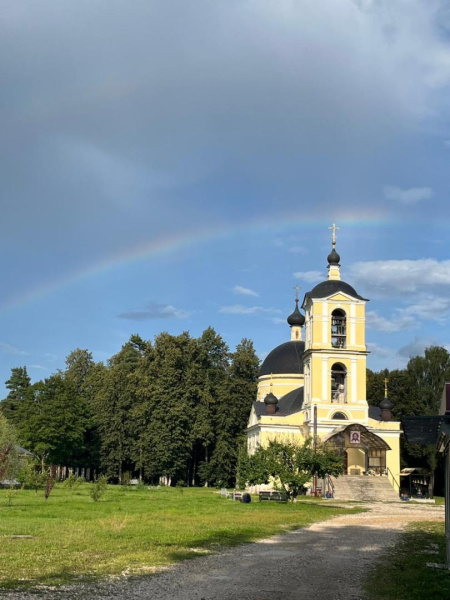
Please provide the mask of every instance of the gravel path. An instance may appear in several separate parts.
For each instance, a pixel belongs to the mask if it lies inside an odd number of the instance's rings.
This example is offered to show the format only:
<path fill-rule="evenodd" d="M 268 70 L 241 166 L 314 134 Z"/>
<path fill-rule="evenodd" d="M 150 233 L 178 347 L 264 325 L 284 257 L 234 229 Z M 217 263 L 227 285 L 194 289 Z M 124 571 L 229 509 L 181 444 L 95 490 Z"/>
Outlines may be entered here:
<path fill-rule="evenodd" d="M 394 543 L 398 534 L 411 521 L 444 520 L 444 508 L 440 506 L 393 503 L 387 504 L 369 504 L 370 512 L 340 517 L 268 539 L 227 550 L 218 554 L 179 563 L 167 570 L 154 576 L 109 581 L 93 585 L 68 586 L 57 589 L 45 589 L 40 593 L 47 599 L 85 600 L 89 599 L 172 600 L 354 600 L 362 598 L 361 586 L 366 570 L 382 551 Z M 36 599 L 36 594 L 8 592 L 0 592 L 7 600 Z"/>

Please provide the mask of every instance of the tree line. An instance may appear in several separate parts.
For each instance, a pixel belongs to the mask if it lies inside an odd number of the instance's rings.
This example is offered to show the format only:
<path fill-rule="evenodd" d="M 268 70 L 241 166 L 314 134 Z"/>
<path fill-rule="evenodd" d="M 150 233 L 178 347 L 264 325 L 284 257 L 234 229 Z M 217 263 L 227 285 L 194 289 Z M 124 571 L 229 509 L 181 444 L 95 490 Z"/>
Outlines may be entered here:
<path fill-rule="evenodd" d="M 370 405 L 377 406 L 384 395 L 385 379 L 388 379 L 388 396 L 394 404 L 392 412 L 394 420 L 400 420 L 403 416 L 438 415 L 445 382 L 450 380 L 450 354 L 444 347 L 433 346 L 425 349 L 423 356 L 416 356 L 411 358 L 404 369 L 384 370 L 377 372 L 367 371 L 367 399 Z M 438 466 L 439 481 L 437 487 L 441 490 L 443 483 L 442 455 L 438 453 L 435 445 L 424 446 L 416 444 L 410 444 L 402 434 L 401 439 L 401 466 L 418 467 L 432 474 L 430 487 L 433 487 L 434 472 Z"/>
<path fill-rule="evenodd" d="M 174 484 L 178 483 L 234 486 L 239 447 L 244 434 L 252 402 L 255 398 L 259 363 L 251 341 L 244 339 L 232 353 L 214 328 L 207 328 L 198 339 L 185 332 L 176 337 L 162 332 L 152 343 L 135 334 L 106 364 L 94 362 L 90 351 L 77 349 L 68 355 L 65 368 L 32 385 L 25 366 L 14 368 L 6 384 L 9 394 L 0 404 L 0 409 L 10 425 L 14 426 L 21 444 L 48 464 L 93 468 L 113 481 L 122 481 L 125 473 L 154 483 L 162 477 Z M 369 404 L 377 406 L 384 395 L 384 379 L 388 379 L 388 396 L 394 403 L 393 420 L 409 415 L 438 414 L 440 400 L 445 381 L 450 381 L 450 353 L 443 347 L 430 347 L 420 356 L 411 358 L 404 369 L 367 371 L 367 397 Z M 433 473 L 440 459 L 435 447 L 410 444 L 401 436 L 401 466 L 415 466 Z"/>
<path fill-rule="evenodd" d="M 172 484 L 234 486 L 240 441 L 245 431 L 252 402 L 255 398 L 259 363 L 252 342 L 244 338 L 232 353 L 221 336 L 208 327 L 199 338 L 193 338 L 186 332 L 177 336 L 161 333 L 152 342 L 143 340 L 139 335 L 133 335 L 107 363 L 95 362 L 88 350 L 76 349 L 67 356 L 65 369 L 32 385 L 25 366 L 14 368 L 6 384 L 9 394 L 0 404 L 1 411 L 9 423 L 15 427 L 20 443 L 47 464 L 90 468 L 105 474 L 112 481 L 120 482 L 131 475 L 149 482 L 164 480 Z"/>

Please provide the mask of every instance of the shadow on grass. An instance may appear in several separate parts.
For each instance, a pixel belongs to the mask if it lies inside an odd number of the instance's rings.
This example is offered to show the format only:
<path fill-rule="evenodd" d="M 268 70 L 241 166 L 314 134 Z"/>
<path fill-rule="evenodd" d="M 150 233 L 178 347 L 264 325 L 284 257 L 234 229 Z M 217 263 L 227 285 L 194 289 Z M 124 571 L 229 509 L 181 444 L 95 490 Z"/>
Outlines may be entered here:
<path fill-rule="evenodd" d="M 445 538 L 444 523 L 418 523 L 411 525 L 410 529 L 402 534 L 398 542 L 382 557 L 371 571 L 366 583 L 367 600 L 432 600 L 442 600 L 450 598 L 450 571 L 433 568 L 426 563 L 445 564 Z"/>
<path fill-rule="evenodd" d="M 183 580 L 183 587 L 180 591 L 180 580 L 176 565 L 173 573 L 163 575 L 164 592 L 175 600 L 191 597 L 211 597 L 211 589 L 218 585 L 217 576 L 219 571 L 221 589 L 229 584 L 235 592 L 237 583 L 240 596 L 253 599 L 260 598 L 258 589 L 271 589 L 274 563 L 279 573 L 276 598 L 297 598 L 301 583 L 301 598 L 341 598 L 360 597 L 360 576 L 354 573 L 354 563 L 370 564 L 374 556 L 374 551 L 383 553 L 387 542 L 386 531 L 365 526 L 354 525 L 350 526 L 315 530 L 307 529 L 284 536 L 276 543 L 256 545 L 250 552 L 232 554 L 225 560 L 214 560 L 206 567 L 202 562 L 191 567 L 194 577 Z M 114 585 L 114 597 L 128 597 L 132 591 L 134 584 L 142 597 L 157 598 L 157 593 L 161 588 L 161 581 L 153 583 L 151 577 L 135 573 L 125 580 L 117 581 Z M 450 597 L 442 585 L 438 592 L 422 588 L 420 594 L 414 595 L 402 591 L 396 595 L 388 595 L 385 588 L 377 598 L 402 600 L 411 599 L 443 600 Z M 172 547 L 167 556 L 173 563 L 197 556 L 193 548 Z M 84 590 L 85 597 L 104 597 L 103 593 L 110 594 L 109 583 L 96 580 L 91 589 Z M 380 590 L 384 581 L 394 579 L 384 572 L 373 584 Z M 252 534 L 250 529 L 233 538 L 233 542 L 242 543 Z M 207 542 L 211 544 L 218 540 L 223 548 L 223 538 L 219 534 L 208 537 Z M 46 598 L 59 598 L 58 593 L 49 591 Z M 346 578 L 345 573 L 353 575 Z M 197 574 L 202 574 L 199 581 Z M 78 580 L 71 583 L 82 582 Z"/>
<path fill-rule="evenodd" d="M 199 557 L 211 553 L 218 553 L 221 549 L 250 543 L 281 533 L 307 527 L 312 523 L 330 518 L 330 511 L 335 510 L 337 514 L 342 514 L 342 509 L 330 504 L 306 503 L 302 506 L 291 504 L 261 504 L 254 502 L 249 505 L 238 504 L 232 509 L 238 509 L 238 513 L 256 516 L 259 521 L 252 525 L 247 520 L 247 525 L 237 524 L 235 528 L 230 527 L 230 522 L 225 521 L 222 529 L 218 527 L 200 530 L 198 536 L 192 535 L 189 540 L 175 540 L 171 543 L 154 544 L 164 549 L 161 555 L 165 565 Z M 26 590 L 40 594 L 51 586 L 95 582 L 107 579 L 109 574 L 93 575 L 80 574 L 75 567 L 59 567 L 55 564 L 55 572 L 42 575 L 27 581 L 18 581 L 11 578 L 1 583 L 2 589 Z M 296 519 L 291 523 L 277 524 L 268 527 L 262 531 L 261 522 L 270 523 L 270 515 L 274 513 L 290 515 L 297 513 L 302 515 L 303 523 Z M 137 573 L 140 568 L 144 569 L 153 563 L 145 563 L 145 558 L 132 565 Z M 348 513 L 361 512 L 361 508 L 349 508 Z M 318 517 L 318 513 L 322 513 L 323 517 Z M 227 519 L 227 515 L 223 514 L 223 519 Z"/>

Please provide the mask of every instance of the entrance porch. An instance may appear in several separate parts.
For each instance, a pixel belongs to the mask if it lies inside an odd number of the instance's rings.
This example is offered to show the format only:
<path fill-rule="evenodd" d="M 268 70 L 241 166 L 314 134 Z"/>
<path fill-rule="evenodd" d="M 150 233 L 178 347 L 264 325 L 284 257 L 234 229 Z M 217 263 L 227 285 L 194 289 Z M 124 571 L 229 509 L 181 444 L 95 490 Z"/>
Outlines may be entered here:
<path fill-rule="evenodd" d="M 336 449 L 344 458 L 345 474 L 351 476 L 374 475 L 387 475 L 386 452 L 392 449 L 385 441 L 362 425 L 358 424 L 351 424 L 346 426 L 338 428 L 324 441 L 328 445 Z"/>

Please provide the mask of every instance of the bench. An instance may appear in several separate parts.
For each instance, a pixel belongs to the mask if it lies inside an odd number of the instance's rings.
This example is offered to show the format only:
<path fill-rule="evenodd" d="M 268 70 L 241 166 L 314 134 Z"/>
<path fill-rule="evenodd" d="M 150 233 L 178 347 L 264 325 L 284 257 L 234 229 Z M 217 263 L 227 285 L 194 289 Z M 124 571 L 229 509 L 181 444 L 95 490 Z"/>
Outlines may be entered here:
<path fill-rule="evenodd" d="M 287 502 L 287 495 L 285 492 L 275 491 L 262 491 L 260 492 L 259 493 L 259 501 L 268 501 L 283 502 Z"/>

